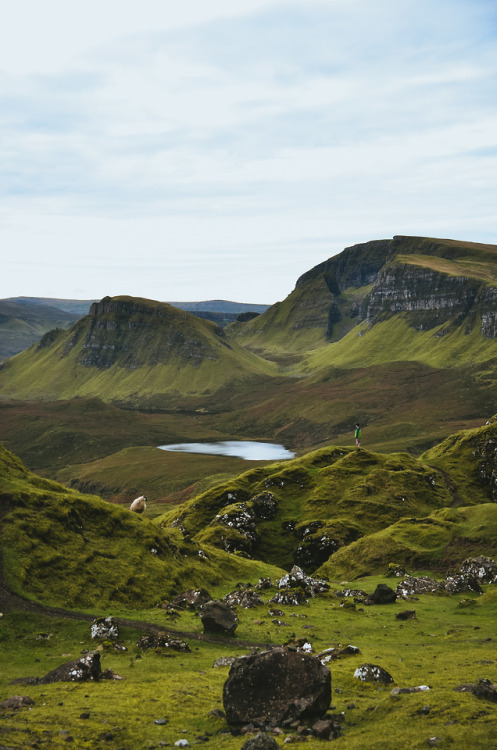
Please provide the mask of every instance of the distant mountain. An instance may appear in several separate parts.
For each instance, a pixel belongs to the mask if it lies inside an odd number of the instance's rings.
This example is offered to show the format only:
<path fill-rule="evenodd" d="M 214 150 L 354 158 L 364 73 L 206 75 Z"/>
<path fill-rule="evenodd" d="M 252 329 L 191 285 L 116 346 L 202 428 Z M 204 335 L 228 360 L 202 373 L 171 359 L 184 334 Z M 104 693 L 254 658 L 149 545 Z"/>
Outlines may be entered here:
<path fill-rule="evenodd" d="M 26 302 L 0 300 L 0 362 L 11 357 L 30 346 L 37 341 L 48 331 L 54 328 L 64 329 L 69 327 L 80 317 L 75 314 L 42 304 Z"/>
<path fill-rule="evenodd" d="M 233 337 L 259 354 L 281 352 L 302 354 L 347 339 L 348 351 L 342 346 L 327 349 L 332 362 L 347 366 L 370 360 L 379 344 L 377 324 L 396 321 L 396 330 L 401 326 L 406 333 L 401 348 L 390 348 L 387 341 L 382 343 L 383 354 L 381 360 L 411 359 L 408 349 L 414 344 L 411 333 L 430 332 L 431 341 L 425 336 L 422 348 L 428 353 L 434 343 L 438 350 L 441 338 L 457 334 L 464 337 L 463 347 L 467 348 L 470 335 L 477 332 L 487 341 L 497 337 L 497 246 L 427 238 L 398 236 L 390 240 L 382 240 L 356 245 L 318 265 L 300 277 L 293 292 L 282 302 L 274 305 L 259 317 L 232 330 Z M 414 346 L 417 356 L 423 357 L 419 338 Z M 358 348 L 356 339 L 358 335 L 364 337 Z M 395 335 L 395 345 L 399 345 L 399 336 Z M 368 340 L 374 341 L 372 347 L 368 347 Z"/>
<path fill-rule="evenodd" d="M 210 393 L 237 379 L 272 373 L 275 368 L 227 339 L 219 326 L 164 303 L 129 297 L 106 298 L 93 304 L 88 315 L 82 318 L 68 331 L 56 329 L 45 334 L 39 343 L 5 363 L 0 376 L 3 398 L 52 399 L 99 395 L 103 400 L 135 403 L 162 401 L 164 394 L 179 393 L 186 395 Z"/>

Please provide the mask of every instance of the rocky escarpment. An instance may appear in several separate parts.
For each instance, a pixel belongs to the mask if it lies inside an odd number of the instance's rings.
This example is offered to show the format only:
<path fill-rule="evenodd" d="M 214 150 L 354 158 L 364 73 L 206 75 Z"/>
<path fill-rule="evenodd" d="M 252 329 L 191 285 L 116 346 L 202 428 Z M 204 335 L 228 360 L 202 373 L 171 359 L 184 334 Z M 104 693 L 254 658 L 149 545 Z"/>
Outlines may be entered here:
<path fill-rule="evenodd" d="M 215 344 L 225 345 L 222 329 L 214 326 L 211 332 L 214 341 L 210 340 L 197 321 L 188 313 L 180 311 L 164 303 L 152 303 L 132 298 L 106 298 L 92 305 L 89 315 L 74 327 L 72 335 L 65 344 L 64 354 L 68 355 L 77 345 L 82 344 L 77 362 L 85 367 L 108 368 L 117 363 L 131 370 L 146 365 L 166 364 L 174 358 L 180 363 L 187 363 L 198 368 L 205 358 L 216 360 Z"/>
<path fill-rule="evenodd" d="M 480 281 L 462 276 L 454 276 L 409 264 L 393 262 L 385 266 L 379 273 L 370 292 L 362 301 L 359 311 L 359 321 L 365 320 L 371 325 L 399 313 L 409 313 L 408 319 L 410 324 L 418 330 L 426 330 L 450 321 L 454 324 L 459 324 L 472 314 L 479 301 L 480 291 L 488 291 Z M 491 331 L 495 327 L 489 319 L 486 330 Z"/>

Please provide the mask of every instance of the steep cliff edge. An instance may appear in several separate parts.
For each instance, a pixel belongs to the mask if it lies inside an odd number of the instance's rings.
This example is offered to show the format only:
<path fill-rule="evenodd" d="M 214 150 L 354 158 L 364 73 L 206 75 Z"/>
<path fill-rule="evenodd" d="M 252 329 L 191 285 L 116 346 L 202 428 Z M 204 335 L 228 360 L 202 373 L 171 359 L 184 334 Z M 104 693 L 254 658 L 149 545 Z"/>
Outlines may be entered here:
<path fill-rule="evenodd" d="M 379 240 L 353 246 L 311 269 L 300 277 L 293 292 L 282 302 L 275 305 L 255 320 L 232 328 L 232 335 L 246 346 L 261 354 L 276 350 L 296 353 L 320 347 L 330 342 L 339 341 L 357 325 L 365 322 L 369 327 L 399 315 L 405 318 L 407 325 L 419 331 L 445 326 L 437 335 L 443 335 L 463 324 L 469 334 L 476 326 L 485 338 L 495 338 L 497 331 L 496 303 L 497 299 L 497 246 L 426 238 L 397 236 L 390 240 Z"/>

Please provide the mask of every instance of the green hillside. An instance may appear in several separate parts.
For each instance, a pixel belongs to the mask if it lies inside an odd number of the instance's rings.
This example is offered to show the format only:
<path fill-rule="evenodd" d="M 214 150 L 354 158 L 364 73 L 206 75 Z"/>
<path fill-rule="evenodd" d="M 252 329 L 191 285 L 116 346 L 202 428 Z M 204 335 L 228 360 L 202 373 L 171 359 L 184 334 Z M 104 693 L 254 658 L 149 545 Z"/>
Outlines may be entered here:
<path fill-rule="evenodd" d="M 13 300 L 0 300 L 0 362 L 12 357 L 30 346 L 37 341 L 47 332 L 55 328 L 68 329 L 77 320 L 79 316 L 70 312 L 65 312 L 48 305 L 39 305 Z"/>
<path fill-rule="evenodd" d="M 179 527 L 188 537 L 232 551 L 236 550 L 287 568 L 295 562 L 312 572 L 317 569 L 334 578 L 352 574 L 361 575 L 380 572 L 390 562 L 401 562 L 413 568 L 440 567 L 445 562 L 458 563 L 472 553 L 496 554 L 497 506 L 493 505 L 495 461 L 488 470 L 488 458 L 497 438 L 497 423 L 448 439 L 418 460 L 404 453 L 382 454 L 348 448 L 327 447 L 290 461 L 253 469 L 226 483 L 213 488 L 164 514 L 158 520 L 162 527 Z M 453 465 L 465 461 L 466 485 L 460 478 L 461 470 L 452 477 L 448 464 L 437 457 L 446 456 L 449 450 Z M 482 473 L 482 463 L 486 459 L 487 473 Z M 476 483 L 480 492 L 471 492 Z M 464 546 L 456 543 L 463 536 Z M 480 446 L 479 452 L 474 449 L 475 442 Z M 473 441 L 471 453 L 468 441 Z"/>
<path fill-rule="evenodd" d="M 51 331 L 35 346 L 6 363 L 0 374 L 0 386 L 4 398 L 40 399 L 47 400 L 72 398 L 76 396 L 97 396 L 106 401 L 160 405 L 167 394 L 194 395 L 212 393 L 227 383 L 256 375 L 270 374 L 274 371 L 271 365 L 226 339 L 221 329 L 214 324 L 165 304 L 136 298 L 118 297 L 105 299 L 93 305 L 89 314 L 75 324 L 69 332 Z"/>
<path fill-rule="evenodd" d="M 225 576 L 255 578 L 261 575 L 274 575 L 278 572 L 265 565 L 252 562 L 209 547 L 204 547 L 205 557 L 199 557 L 199 545 L 184 540 L 178 531 L 161 529 L 150 520 L 94 496 L 82 494 L 29 472 L 16 456 L 0 446 L 0 506 L 2 523 L 1 534 L 4 573 L 9 584 L 17 593 L 43 602 L 71 608 L 107 607 L 111 604 L 136 608 L 152 606 L 156 602 L 192 587 L 218 584 Z"/>

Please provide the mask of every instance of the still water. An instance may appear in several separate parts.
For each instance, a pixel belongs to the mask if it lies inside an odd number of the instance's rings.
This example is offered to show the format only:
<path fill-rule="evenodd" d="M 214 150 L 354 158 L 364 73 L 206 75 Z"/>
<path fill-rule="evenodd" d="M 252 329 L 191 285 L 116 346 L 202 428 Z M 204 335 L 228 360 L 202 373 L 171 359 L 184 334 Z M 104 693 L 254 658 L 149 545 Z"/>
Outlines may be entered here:
<path fill-rule="evenodd" d="M 247 460 L 279 460 L 292 458 L 295 454 L 286 449 L 281 445 L 277 444 L 249 441 L 222 441 L 213 443 L 185 443 L 157 446 L 162 450 L 176 452 L 198 453 L 214 455 L 221 455 L 241 458 Z"/>

